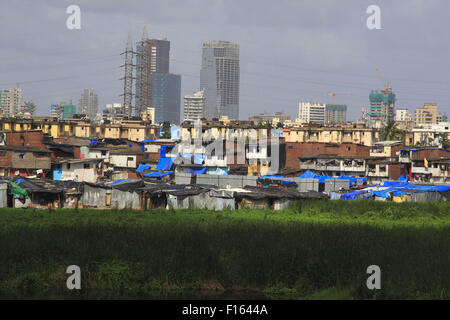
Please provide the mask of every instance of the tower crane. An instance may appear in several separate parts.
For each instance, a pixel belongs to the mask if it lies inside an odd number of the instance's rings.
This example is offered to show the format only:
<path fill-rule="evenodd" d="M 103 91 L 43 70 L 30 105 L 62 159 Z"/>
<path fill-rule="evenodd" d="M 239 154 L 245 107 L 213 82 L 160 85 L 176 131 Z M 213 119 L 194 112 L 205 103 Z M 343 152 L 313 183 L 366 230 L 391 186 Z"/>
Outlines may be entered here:
<path fill-rule="evenodd" d="M 330 103 L 334 104 L 334 97 L 337 95 L 353 95 L 353 93 L 337 93 L 331 92 L 333 93 L 328 93 L 329 97 L 330 95 L 332 99 L 332 102 Z"/>
<path fill-rule="evenodd" d="M 388 81 L 386 82 L 384 81 L 378 68 L 376 70 L 381 81 L 385 89 L 385 93 L 387 93 L 391 91 L 391 89 L 390 82 Z"/>

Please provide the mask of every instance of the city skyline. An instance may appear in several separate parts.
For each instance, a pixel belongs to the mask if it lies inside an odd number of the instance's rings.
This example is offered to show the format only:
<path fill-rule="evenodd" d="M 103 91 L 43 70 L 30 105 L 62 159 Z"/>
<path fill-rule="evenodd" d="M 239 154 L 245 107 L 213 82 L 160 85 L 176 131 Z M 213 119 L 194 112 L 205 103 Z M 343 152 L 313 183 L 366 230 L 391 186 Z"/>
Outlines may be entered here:
<path fill-rule="evenodd" d="M 396 108 L 408 108 L 411 112 L 428 101 L 435 101 L 440 112 L 450 114 L 450 97 L 446 72 L 445 48 L 449 46 L 443 35 L 448 28 L 446 19 L 430 18 L 442 16 L 447 3 L 440 1 L 440 7 L 418 1 L 411 1 L 406 9 L 396 3 L 382 4 L 382 30 L 368 30 L 365 24 L 368 1 L 354 2 L 346 1 L 336 4 L 331 1 L 321 1 L 321 7 L 309 0 L 301 4 L 261 2 L 261 8 L 251 13 L 253 18 L 248 19 L 253 8 L 242 3 L 240 13 L 236 13 L 237 2 L 227 2 L 228 6 L 221 1 L 199 13 L 195 10 L 202 5 L 143 3 L 135 3 L 125 6 L 117 2 L 92 4 L 83 0 L 79 4 L 82 14 L 81 30 L 67 30 L 65 8 L 71 3 L 48 1 L 43 5 L 18 3 L 2 21 L 1 36 L 9 46 L 2 47 L 0 67 L 0 89 L 14 88 L 19 82 L 25 100 L 33 100 L 37 106 L 37 115 L 48 115 L 49 106 L 60 101 L 76 100 L 83 88 L 93 88 L 99 97 L 99 110 L 109 103 L 120 103 L 123 84 L 119 79 L 124 75 L 119 66 L 123 64 L 122 55 L 128 34 L 132 35 L 133 43 L 139 41 L 143 26 L 147 25 L 151 38 L 166 38 L 171 40 L 171 72 L 182 75 L 181 97 L 199 90 L 202 42 L 216 40 L 228 41 L 240 44 L 241 83 L 240 98 L 240 118 L 244 119 L 263 110 L 271 113 L 281 111 L 296 117 L 298 101 L 316 101 L 330 104 L 329 92 L 353 93 L 347 96 L 336 96 L 335 104 L 347 104 L 349 120 L 358 120 L 362 107 L 370 108 L 369 96 L 370 90 L 383 90 L 383 85 L 375 72 L 378 67 L 396 94 Z M 286 13 L 283 19 L 272 17 L 270 11 Z M 14 28 L 18 21 L 28 21 L 20 28 Z"/>

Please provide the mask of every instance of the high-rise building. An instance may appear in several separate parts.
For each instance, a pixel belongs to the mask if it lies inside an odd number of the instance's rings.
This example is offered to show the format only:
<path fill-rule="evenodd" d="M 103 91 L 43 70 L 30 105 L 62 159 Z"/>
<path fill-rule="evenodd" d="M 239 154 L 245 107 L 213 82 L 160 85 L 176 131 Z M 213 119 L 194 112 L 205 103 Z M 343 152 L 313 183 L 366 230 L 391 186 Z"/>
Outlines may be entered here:
<path fill-rule="evenodd" d="M 170 46 L 170 42 L 165 39 L 148 39 L 146 28 L 144 30 L 142 40 L 136 44 L 136 83 L 135 90 L 136 96 L 135 100 L 136 108 L 136 115 L 140 115 L 150 108 L 155 108 L 155 123 L 161 123 L 167 121 L 178 124 L 180 120 L 181 96 L 181 76 L 169 72 Z"/>
<path fill-rule="evenodd" d="M 404 108 L 398 108 L 397 110 L 396 108 L 396 113 L 395 120 L 398 121 L 411 121 L 412 119 L 411 114 L 410 114 L 408 109 Z"/>
<path fill-rule="evenodd" d="M 142 120 L 147 121 L 151 124 L 154 124 L 155 122 L 155 109 L 153 108 L 147 108 L 147 110 L 146 111 L 141 113 L 141 116 Z"/>
<path fill-rule="evenodd" d="M 0 90 L 0 101 L 1 113 L 3 117 L 12 117 L 18 113 L 21 106 L 22 92 L 22 88 L 13 88 L 5 90 Z"/>
<path fill-rule="evenodd" d="M 18 113 L 22 115 L 28 115 L 28 113 L 31 117 L 35 116 L 36 110 L 36 106 L 33 101 L 29 100 L 26 101 L 25 100 L 21 106 L 20 105 L 19 111 Z"/>
<path fill-rule="evenodd" d="M 203 43 L 202 54 L 202 63 L 200 75 L 200 89 L 204 90 L 205 98 L 205 115 L 207 119 L 216 118 L 225 115 L 232 119 L 239 119 L 239 100 L 240 78 L 240 69 L 239 44 L 226 41 L 212 41 Z"/>
<path fill-rule="evenodd" d="M 324 104 L 312 102 L 300 102 L 299 105 L 299 113 L 298 118 L 300 118 L 303 122 L 308 123 L 324 123 L 325 117 L 325 109 L 326 105 Z"/>
<path fill-rule="evenodd" d="M 62 112 L 61 116 L 62 120 L 69 119 L 67 118 L 72 118 L 75 113 L 76 115 L 76 106 L 70 102 L 71 103 L 62 105 Z"/>
<path fill-rule="evenodd" d="M 435 103 L 426 103 L 425 102 L 424 107 L 415 109 L 414 120 L 415 125 L 426 124 L 437 124 L 438 117 L 437 104 Z"/>
<path fill-rule="evenodd" d="M 62 109 L 64 104 L 62 102 L 61 104 L 57 104 L 53 105 L 50 106 L 50 117 L 53 118 L 61 119 L 62 117 Z"/>
<path fill-rule="evenodd" d="M 93 120 L 97 114 L 98 112 L 98 98 L 96 93 L 95 95 L 93 89 L 85 89 L 83 93 L 81 94 L 79 102 L 79 111 L 77 111 L 81 114 L 88 115 L 89 119 Z"/>
<path fill-rule="evenodd" d="M 155 110 L 155 123 L 169 122 L 172 124 L 180 124 L 181 89 L 181 76 L 179 75 L 168 73 L 152 73 L 153 91 L 152 90 L 153 107 Z"/>
<path fill-rule="evenodd" d="M 113 103 L 111 104 L 106 104 L 105 107 L 102 112 L 102 119 L 111 121 L 114 120 L 121 120 L 125 117 L 128 117 L 128 109 L 122 107 L 124 106 L 120 103 Z"/>
<path fill-rule="evenodd" d="M 205 100 L 204 91 L 202 90 L 197 92 L 196 92 L 191 95 L 185 95 L 184 98 L 184 120 L 196 120 L 200 119 L 204 117 L 204 110 Z"/>
<path fill-rule="evenodd" d="M 382 125 L 394 120 L 395 95 L 392 90 L 388 85 L 384 90 L 380 91 L 376 90 L 371 91 L 369 98 L 370 102 L 369 125 L 374 127 L 378 123 Z"/>
<path fill-rule="evenodd" d="M 346 117 L 347 107 L 346 105 L 326 104 L 325 106 L 324 121 L 325 123 L 330 124 L 338 123 L 345 124 L 346 122 Z"/>

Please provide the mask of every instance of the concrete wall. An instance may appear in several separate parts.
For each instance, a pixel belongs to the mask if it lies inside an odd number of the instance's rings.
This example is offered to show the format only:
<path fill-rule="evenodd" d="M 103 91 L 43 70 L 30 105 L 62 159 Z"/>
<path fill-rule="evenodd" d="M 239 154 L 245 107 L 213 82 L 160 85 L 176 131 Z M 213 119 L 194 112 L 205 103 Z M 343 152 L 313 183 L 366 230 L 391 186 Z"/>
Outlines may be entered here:
<path fill-rule="evenodd" d="M 258 177 L 253 176 L 231 175 L 218 175 L 220 176 L 213 175 L 201 174 L 197 176 L 196 184 L 210 184 L 224 188 L 228 186 L 231 188 L 241 188 L 247 185 L 252 186 L 257 186 L 256 182 Z"/>
<path fill-rule="evenodd" d="M 349 184 L 349 180 L 339 179 L 328 179 L 326 180 L 325 181 L 325 192 L 330 192 L 339 191 L 340 188 L 342 188 L 346 190 L 348 190 L 350 189 Z"/>
<path fill-rule="evenodd" d="M 242 180 L 243 180 L 242 185 L 244 188 L 247 184 L 249 186 L 257 186 L 257 181 L 258 177 L 252 176 L 242 176 Z"/>
<path fill-rule="evenodd" d="M 220 184 L 217 186 L 224 188 L 230 187 L 231 188 L 241 188 L 242 186 L 243 181 L 242 177 L 244 176 L 234 175 L 229 175 L 225 176 L 219 176 L 218 183 Z"/>
<path fill-rule="evenodd" d="M 318 179 L 306 178 L 299 178 L 295 177 L 293 178 L 283 178 L 283 180 L 289 181 L 293 181 L 298 184 L 297 185 L 297 191 L 301 192 L 308 191 L 319 191 L 319 184 Z"/>
<path fill-rule="evenodd" d="M 199 184 L 209 184 L 217 186 L 219 185 L 219 176 L 215 175 L 200 174 L 196 176 L 197 178 L 196 183 Z"/>
<path fill-rule="evenodd" d="M 191 174 L 179 173 L 175 173 L 175 183 L 178 184 L 190 184 L 191 182 Z"/>
<path fill-rule="evenodd" d="M 89 168 L 84 168 L 84 163 L 70 163 L 70 169 L 67 168 L 68 163 L 62 164 L 62 176 L 61 180 L 74 180 L 76 177 L 78 182 L 87 182 L 96 183 L 98 175 L 97 174 L 97 170 L 95 167 L 96 163 L 92 162 L 86 162 L 89 164 Z"/>
<path fill-rule="evenodd" d="M 126 167 L 135 168 L 137 167 L 136 156 L 137 155 L 110 155 L 110 159 L 109 163 L 112 165 L 119 167 Z M 128 157 L 132 158 L 132 160 L 130 160 L 129 162 Z"/>
<path fill-rule="evenodd" d="M 11 165 L 12 168 L 17 168 L 40 169 L 51 169 L 51 163 L 50 154 L 46 153 L 42 153 L 42 157 L 38 152 L 24 151 L 23 152 L 17 151 L 13 151 L 11 159 L 12 164 Z M 24 153 L 23 157 L 20 156 L 19 153 Z"/>

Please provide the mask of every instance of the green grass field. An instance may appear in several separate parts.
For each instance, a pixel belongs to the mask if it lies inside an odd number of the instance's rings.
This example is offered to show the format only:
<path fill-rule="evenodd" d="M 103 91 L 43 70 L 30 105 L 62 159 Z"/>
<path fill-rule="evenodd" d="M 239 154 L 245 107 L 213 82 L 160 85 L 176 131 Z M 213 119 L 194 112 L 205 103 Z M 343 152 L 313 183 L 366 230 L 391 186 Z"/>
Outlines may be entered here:
<path fill-rule="evenodd" d="M 284 211 L 257 210 L 224 211 L 186 210 L 174 211 L 158 210 L 152 211 L 76 210 L 63 209 L 55 211 L 12 209 L 1 209 L 0 216 L 0 297 L 7 298 L 191 298 L 213 297 L 224 292 L 233 293 L 231 297 L 285 299 L 448 299 L 450 295 L 450 203 L 400 203 L 364 201 L 303 201 Z M 66 268 L 70 265 L 79 265 L 82 273 L 81 292 L 69 291 L 66 287 Z M 381 267 L 381 290 L 369 290 L 366 286 L 366 267 L 376 264 Z"/>

